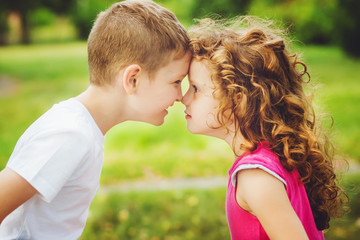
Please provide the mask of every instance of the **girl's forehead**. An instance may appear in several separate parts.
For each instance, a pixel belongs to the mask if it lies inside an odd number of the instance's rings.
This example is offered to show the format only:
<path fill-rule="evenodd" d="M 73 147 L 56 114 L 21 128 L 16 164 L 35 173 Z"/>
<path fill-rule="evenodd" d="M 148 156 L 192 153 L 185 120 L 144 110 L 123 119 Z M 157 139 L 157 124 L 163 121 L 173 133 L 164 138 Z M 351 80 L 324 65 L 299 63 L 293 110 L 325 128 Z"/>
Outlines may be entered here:
<path fill-rule="evenodd" d="M 190 85 L 194 85 L 200 90 L 201 94 L 205 95 L 206 96 L 212 96 L 213 91 L 215 90 L 215 86 L 212 81 L 210 77 L 211 76 L 201 76 L 203 77 L 195 78 L 190 78 L 189 76 L 189 81 Z"/>
<path fill-rule="evenodd" d="M 189 80 L 192 82 L 200 84 L 206 84 L 207 81 L 212 82 L 210 81 L 211 77 L 211 72 L 203 61 L 193 60 L 191 63 L 189 73 Z"/>

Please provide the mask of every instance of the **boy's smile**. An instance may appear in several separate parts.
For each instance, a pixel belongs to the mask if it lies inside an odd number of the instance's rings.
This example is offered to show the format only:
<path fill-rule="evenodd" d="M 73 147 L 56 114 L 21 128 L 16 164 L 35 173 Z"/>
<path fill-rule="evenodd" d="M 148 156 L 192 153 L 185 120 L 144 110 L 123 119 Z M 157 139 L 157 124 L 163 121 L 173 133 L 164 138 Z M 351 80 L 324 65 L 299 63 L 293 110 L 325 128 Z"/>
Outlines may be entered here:
<path fill-rule="evenodd" d="M 167 109 L 173 105 L 175 101 L 180 101 L 182 97 L 181 83 L 184 77 L 187 75 L 191 56 L 192 55 L 188 52 L 180 58 L 171 60 L 168 64 L 158 70 L 152 80 L 150 79 L 147 74 L 143 74 L 139 79 L 138 88 L 136 92 L 137 99 L 135 101 L 134 109 L 137 113 L 137 118 L 136 120 L 146 122 L 155 125 L 160 125 L 164 122 L 164 118 L 168 113 Z"/>

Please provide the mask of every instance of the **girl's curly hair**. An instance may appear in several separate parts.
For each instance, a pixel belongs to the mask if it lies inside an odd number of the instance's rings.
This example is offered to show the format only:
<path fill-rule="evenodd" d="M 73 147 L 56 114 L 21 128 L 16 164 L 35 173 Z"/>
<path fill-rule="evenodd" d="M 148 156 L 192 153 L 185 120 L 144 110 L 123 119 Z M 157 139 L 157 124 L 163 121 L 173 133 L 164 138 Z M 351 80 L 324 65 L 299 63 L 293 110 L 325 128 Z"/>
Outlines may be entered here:
<path fill-rule="evenodd" d="M 305 186 L 317 227 L 320 231 L 329 228 L 330 217 L 339 217 L 343 215 L 345 209 L 344 204 L 348 199 L 347 194 L 336 183 L 337 178 L 332 163 L 334 157 L 332 145 L 316 123 L 315 113 L 309 98 L 304 93 L 303 84 L 309 81 L 310 77 L 305 64 L 298 60 L 297 54 L 291 55 L 285 47 L 285 36 L 281 31 L 271 29 L 271 23 L 251 17 L 241 17 L 225 22 L 208 19 L 201 20 L 198 25 L 192 27 L 189 32 L 191 37 L 190 47 L 194 58 L 204 62 L 210 70 L 212 79 L 216 87 L 213 94 L 220 102 L 217 120 L 225 128 L 230 122 L 235 124 L 235 134 L 240 133 L 245 141 L 240 147 L 246 151 L 253 151 L 260 141 L 267 141 L 278 156 L 284 168 L 289 171 L 297 169 Z M 233 150 L 239 147 L 234 142 Z"/>

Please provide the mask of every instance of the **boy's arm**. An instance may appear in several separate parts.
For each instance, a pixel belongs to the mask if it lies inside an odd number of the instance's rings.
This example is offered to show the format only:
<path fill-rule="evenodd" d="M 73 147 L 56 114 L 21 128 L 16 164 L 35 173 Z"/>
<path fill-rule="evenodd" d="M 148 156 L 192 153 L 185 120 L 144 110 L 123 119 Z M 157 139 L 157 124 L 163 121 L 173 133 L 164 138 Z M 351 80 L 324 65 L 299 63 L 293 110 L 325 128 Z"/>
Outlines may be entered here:
<path fill-rule="evenodd" d="M 6 168 L 0 172 L 0 224 L 4 218 L 21 205 L 37 193 L 37 190 L 33 187 L 23 178 L 15 172 L 8 168 Z"/>
<path fill-rule="evenodd" d="M 236 200 L 241 207 L 257 217 L 270 239 L 298 239 L 304 240 L 308 238 L 304 228 L 300 220 L 294 210 L 289 200 L 283 183 L 265 171 L 258 169 L 251 169 L 249 170 L 241 170 L 237 175 Z"/>

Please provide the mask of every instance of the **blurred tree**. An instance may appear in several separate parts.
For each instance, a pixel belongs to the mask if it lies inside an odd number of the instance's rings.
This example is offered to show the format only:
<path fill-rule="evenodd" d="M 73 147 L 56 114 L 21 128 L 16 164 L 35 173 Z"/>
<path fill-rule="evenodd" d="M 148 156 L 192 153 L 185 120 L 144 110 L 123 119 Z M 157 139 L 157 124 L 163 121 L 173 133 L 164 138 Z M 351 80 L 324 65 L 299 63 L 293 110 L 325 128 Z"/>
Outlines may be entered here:
<path fill-rule="evenodd" d="M 328 44 L 333 42 L 334 28 L 334 14 L 336 14 L 336 3 L 338 0 L 265 0 L 252 0 L 251 5 L 249 8 L 251 14 L 283 22 L 290 31 L 299 40 L 305 43 L 322 44 Z"/>
<path fill-rule="evenodd" d="M 360 57 L 360 32 L 358 29 L 360 25 L 360 0 L 252 0 L 249 9 L 250 14 L 256 15 L 261 17 L 279 20 L 285 23 L 297 39 L 305 43 L 316 44 L 335 44 L 339 45 L 350 55 Z"/>
<path fill-rule="evenodd" d="M 153 0 L 157 3 L 173 12 L 181 23 L 187 27 L 189 27 L 192 23 L 193 15 L 192 11 L 194 3 L 195 5 L 197 1 L 191 0 Z"/>
<path fill-rule="evenodd" d="M 0 7 L 0 43 L 3 39 L 5 44 L 7 29 L 7 22 L 6 24 L 7 15 L 11 12 L 15 12 L 19 15 L 21 22 L 21 44 L 30 44 L 30 23 L 29 18 L 30 12 L 36 9 L 41 8 L 48 8 L 57 13 L 64 13 L 68 11 L 73 4 L 74 0 L 17 0 L 1 0 Z"/>
<path fill-rule="evenodd" d="M 26 44 L 30 43 L 30 32 L 28 18 L 29 12 L 33 9 L 39 4 L 39 0 L 28 1 L 26 0 L 2 0 L 2 9 L 1 7 L 2 14 L 4 14 L 6 19 L 6 15 L 10 12 L 15 12 L 19 14 L 21 22 L 21 43 Z"/>
<path fill-rule="evenodd" d="M 71 11 L 71 17 L 77 29 L 80 39 L 86 40 L 88 36 L 98 13 L 104 10 L 108 7 L 113 3 L 119 1 L 113 0 L 108 0 L 104 1 L 100 0 L 75 0 L 75 3 Z"/>
<path fill-rule="evenodd" d="M 57 14 L 61 14 L 68 13 L 70 9 L 74 6 L 76 0 L 40 0 L 41 2 L 41 6 L 45 7 L 50 9 Z"/>
<path fill-rule="evenodd" d="M 195 18 L 200 18 L 205 17 L 210 14 L 218 14 L 222 17 L 233 17 L 237 15 L 243 15 L 247 12 L 249 4 L 250 4 L 251 0 L 215 0 L 211 1 L 205 0 L 196 0 L 198 1 L 194 1 L 194 4 L 192 10 L 192 17 Z"/>
<path fill-rule="evenodd" d="M 337 12 L 335 16 L 334 16 L 336 20 L 335 24 L 337 35 L 337 39 L 344 50 L 350 55 L 356 57 L 360 57 L 360 32 L 359 28 L 360 24 L 360 0 L 338 0 Z"/>
<path fill-rule="evenodd" d="M 0 46 L 6 44 L 7 40 L 6 34 L 8 30 L 8 27 L 6 19 L 6 15 L 5 13 L 0 11 Z M 1 10 L 1 5 L 0 8 Z"/>
<path fill-rule="evenodd" d="M 334 36 L 334 14 L 336 14 L 336 0 L 298 0 L 300 1 L 295 1 L 291 8 L 291 11 L 285 11 L 285 20 L 291 23 L 291 28 L 297 38 L 305 43 L 320 44 L 328 44 L 333 43 Z"/>

